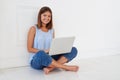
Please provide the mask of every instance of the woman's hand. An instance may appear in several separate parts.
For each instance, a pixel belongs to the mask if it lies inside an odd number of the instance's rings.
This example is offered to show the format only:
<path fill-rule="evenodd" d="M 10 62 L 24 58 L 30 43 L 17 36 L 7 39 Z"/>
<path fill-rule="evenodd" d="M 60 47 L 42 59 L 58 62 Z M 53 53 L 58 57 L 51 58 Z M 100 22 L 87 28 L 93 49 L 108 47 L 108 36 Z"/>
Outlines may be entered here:
<path fill-rule="evenodd" d="M 44 49 L 45 53 L 49 53 L 49 49 L 45 50 Z"/>

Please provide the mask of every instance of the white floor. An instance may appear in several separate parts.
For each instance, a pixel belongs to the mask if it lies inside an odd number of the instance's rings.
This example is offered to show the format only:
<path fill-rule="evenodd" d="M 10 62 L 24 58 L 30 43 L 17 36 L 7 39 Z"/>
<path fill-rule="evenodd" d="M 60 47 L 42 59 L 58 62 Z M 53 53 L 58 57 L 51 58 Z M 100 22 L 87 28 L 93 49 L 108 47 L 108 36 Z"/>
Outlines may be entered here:
<path fill-rule="evenodd" d="M 120 80 L 120 55 L 116 55 L 112 56 L 108 56 L 96 58 L 86 59 L 74 60 L 70 63 L 67 65 L 71 64 L 75 64 L 80 66 L 80 70 L 77 72 L 72 72 L 68 71 L 60 70 L 59 69 L 55 70 L 49 74 L 47 75 L 44 74 L 43 71 L 37 70 L 35 70 L 29 67 L 12 68 L 10 69 L 0 70 L 0 80 Z"/>

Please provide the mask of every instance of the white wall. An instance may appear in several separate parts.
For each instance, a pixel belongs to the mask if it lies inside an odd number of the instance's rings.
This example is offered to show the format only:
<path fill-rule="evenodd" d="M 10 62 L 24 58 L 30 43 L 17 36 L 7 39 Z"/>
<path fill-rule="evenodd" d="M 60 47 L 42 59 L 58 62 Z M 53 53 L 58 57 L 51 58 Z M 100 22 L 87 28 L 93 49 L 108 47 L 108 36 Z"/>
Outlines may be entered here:
<path fill-rule="evenodd" d="M 76 36 L 76 39 L 74 45 L 78 48 L 79 52 L 79 54 L 76 59 L 94 57 L 110 55 L 120 54 L 120 26 L 120 14 L 120 9 L 119 11 L 120 5 L 119 6 L 120 1 L 118 0 L 68 0 L 19 0 L 1 0 L 0 3 L 0 54 L 0 68 L 15 67 L 20 66 L 24 66 L 27 64 L 28 58 L 28 53 L 26 47 L 26 43 L 27 33 L 29 28 L 36 23 L 37 17 L 38 12 L 41 7 L 45 5 L 50 7 L 52 9 L 53 13 L 53 18 L 54 26 L 56 33 L 56 37 L 71 36 Z"/>

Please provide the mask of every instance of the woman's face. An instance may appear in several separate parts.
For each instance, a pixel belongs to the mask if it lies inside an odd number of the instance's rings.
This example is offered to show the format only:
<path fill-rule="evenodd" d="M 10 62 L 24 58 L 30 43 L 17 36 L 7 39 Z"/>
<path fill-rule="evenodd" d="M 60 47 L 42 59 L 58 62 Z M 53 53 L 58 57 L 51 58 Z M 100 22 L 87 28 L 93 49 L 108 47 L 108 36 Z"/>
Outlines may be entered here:
<path fill-rule="evenodd" d="M 42 14 L 41 15 L 41 22 L 46 25 L 50 22 L 51 18 L 51 13 L 48 11 L 47 11 Z"/>

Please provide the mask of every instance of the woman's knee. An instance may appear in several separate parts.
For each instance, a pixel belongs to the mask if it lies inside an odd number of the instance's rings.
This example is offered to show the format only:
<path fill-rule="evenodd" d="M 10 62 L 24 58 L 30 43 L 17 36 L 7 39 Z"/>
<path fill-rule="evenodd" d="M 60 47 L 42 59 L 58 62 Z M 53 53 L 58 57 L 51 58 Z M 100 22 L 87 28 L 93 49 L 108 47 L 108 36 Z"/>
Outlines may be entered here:
<path fill-rule="evenodd" d="M 43 51 L 38 51 L 40 52 L 37 52 L 35 56 L 33 58 L 31 64 L 32 67 L 38 69 L 36 68 L 40 69 L 44 66 L 47 66 L 51 64 L 52 60 L 52 58 L 47 54 Z"/>
<path fill-rule="evenodd" d="M 45 54 L 45 52 L 43 51 L 38 51 L 35 56 L 39 56 L 40 58 L 40 56 Z"/>
<path fill-rule="evenodd" d="M 76 47 L 72 47 L 72 49 L 70 53 L 71 54 L 64 54 L 64 58 L 65 56 L 68 60 L 68 62 L 75 58 L 76 57 L 78 52 Z"/>
<path fill-rule="evenodd" d="M 71 53 L 72 53 L 74 57 L 76 57 L 78 53 L 78 51 L 76 47 L 72 47 L 72 49 Z"/>

